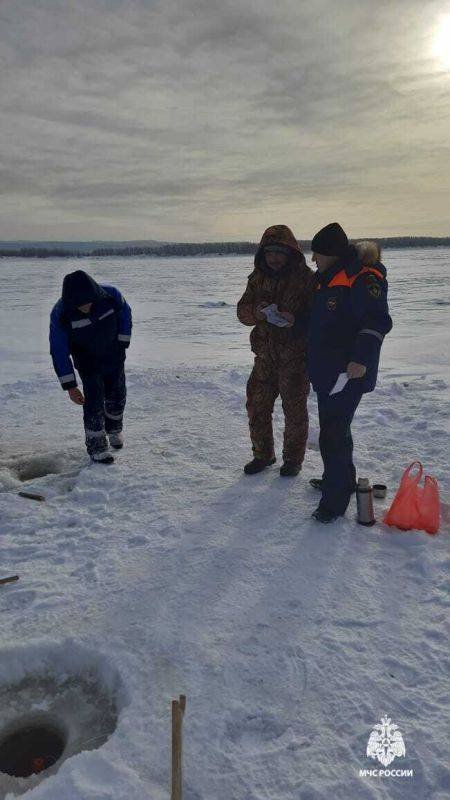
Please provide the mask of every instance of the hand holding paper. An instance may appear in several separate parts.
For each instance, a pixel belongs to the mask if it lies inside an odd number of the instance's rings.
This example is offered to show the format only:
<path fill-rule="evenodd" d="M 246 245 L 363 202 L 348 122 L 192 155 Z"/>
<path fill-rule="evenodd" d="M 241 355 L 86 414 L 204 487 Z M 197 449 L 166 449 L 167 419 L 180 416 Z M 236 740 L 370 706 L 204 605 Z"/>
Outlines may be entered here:
<path fill-rule="evenodd" d="M 284 317 L 279 313 L 277 305 L 273 303 L 261 309 L 260 308 L 260 313 L 265 314 L 266 318 L 269 323 L 278 327 L 290 327 L 291 323 Z"/>

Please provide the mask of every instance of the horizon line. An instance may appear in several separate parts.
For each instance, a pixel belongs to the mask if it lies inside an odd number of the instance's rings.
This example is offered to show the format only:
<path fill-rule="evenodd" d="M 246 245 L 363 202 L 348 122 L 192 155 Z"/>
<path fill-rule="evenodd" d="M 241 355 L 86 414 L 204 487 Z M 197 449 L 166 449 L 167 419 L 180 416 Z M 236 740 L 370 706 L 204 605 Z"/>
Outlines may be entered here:
<path fill-rule="evenodd" d="M 190 241 L 186 240 L 127 239 L 112 239 L 101 238 L 97 239 L 0 239 L 0 245 L 29 244 L 37 245 L 42 244 L 52 245 L 61 244 L 94 244 L 98 243 L 123 244 L 133 243 L 134 244 L 175 245 L 188 244 L 192 245 L 205 244 L 258 244 L 258 241 L 252 241 L 248 239 L 216 239 L 212 240 L 200 239 Z M 364 240 L 372 240 L 377 241 L 382 240 L 405 239 L 426 239 L 431 240 L 450 239 L 450 233 L 439 235 L 417 234 L 399 234 L 390 236 L 376 235 L 362 235 L 349 237 L 349 241 Z M 311 242 L 313 239 L 303 238 L 298 238 L 297 242 Z"/>

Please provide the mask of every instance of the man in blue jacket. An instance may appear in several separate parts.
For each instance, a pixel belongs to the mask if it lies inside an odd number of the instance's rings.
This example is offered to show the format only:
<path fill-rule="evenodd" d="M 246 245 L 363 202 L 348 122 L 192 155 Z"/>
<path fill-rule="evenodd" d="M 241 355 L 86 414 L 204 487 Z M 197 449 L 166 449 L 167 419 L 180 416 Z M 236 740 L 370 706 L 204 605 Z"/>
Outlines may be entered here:
<path fill-rule="evenodd" d="M 353 443 L 350 425 L 363 394 L 375 389 L 381 347 L 384 337 L 393 328 L 387 301 L 388 286 L 385 267 L 381 264 L 379 246 L 374 242 L 362 242 L 351 246 L 344 231 L 338 223 L 331 223 L 319 231 L 312 240 L 313 260 L 316 264 L 318 284 L 310 322 L 308 348 L 308 371 L 313 388 L 317 392 L 320 429 L 319 445 L 324 465 L 323 479 L 312 479 L 311 484 L 322 491 L 322 500 L 312 516 L 319 522 L 329 523 L 345 513 L 356 486 L 356 473 L 353 461 Z M 343 374 L 347 381 L 343 389 L 333 393 L 338 377 Z"/>
<path fill-rule="evenodd" d="M 123 446 L 122 427 L 126 396 L 126 387 L 124 367 L 126 348 L 130 345 L 132 322 L 131 309 L 117 288 L 107 285 L 100 285 L 84 271 L 80 270 L 64 276 L 62 296 L 53 308 L 50 319 L 50 350 L 55 370 L 63 389 L 68 391 L 69 396 L 74 403 L 82 405 L 87 451 L 93 461 L 105 464 L 113 463 L 114 459 L 108 449 L 108 436 L 111 447 L 119 449 Z M 78 389 L 73 363 L 80 376 L 84 394 Z"/>

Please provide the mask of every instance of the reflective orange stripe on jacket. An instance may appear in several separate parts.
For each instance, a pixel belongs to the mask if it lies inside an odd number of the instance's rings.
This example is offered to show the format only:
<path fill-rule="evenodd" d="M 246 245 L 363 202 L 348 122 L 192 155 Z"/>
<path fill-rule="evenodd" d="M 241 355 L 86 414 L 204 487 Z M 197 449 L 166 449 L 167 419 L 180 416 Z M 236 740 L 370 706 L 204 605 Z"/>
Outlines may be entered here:
<path fill-rule="evenodd" d="M 362 267 L 360 271 L 354 276 L 348 277 L 344 269 L 337 273 L 335 277 L 329 283 L 327 289 L 336 286 L 343 286 L 351 288 L 354 283 L 362 274 L 367 273 L 372 273 L 382 280 L 384 279 L 383 274 L 378 270 L 374 268 L 370 267 Z"/>
<path fill-rule="evenodd" d="M 348 277 L 344 269 L 339 272 L 335 276 L 325 288 L 330 288 L 336 286 L 343 286 L 349 288 L 351 288 L 356 280 L 364 273 L 373 273 L 382 281 L 384 278 L 383 274 L 377 269 L 370 267 L 362 267 L 360 271 L 355 275 L 351 277 Z M 318 284 L 315 290 L 319 291 L 322 287 Z"/>

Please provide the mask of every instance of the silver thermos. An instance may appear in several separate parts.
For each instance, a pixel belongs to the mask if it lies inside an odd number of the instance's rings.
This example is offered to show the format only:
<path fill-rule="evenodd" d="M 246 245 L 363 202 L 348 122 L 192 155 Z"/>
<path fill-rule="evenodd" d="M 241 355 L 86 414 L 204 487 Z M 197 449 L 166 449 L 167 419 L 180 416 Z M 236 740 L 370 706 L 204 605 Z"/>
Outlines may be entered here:
<path fill-rule="evenodd" d="M 374 525 L 376 521 L 374 516 L 373 501 L 373 492 L 368 478 L 359 478 L 358 481 L 356 493 L 357 503 L 357 513 L 358 523 L 366 526 L 370 526 Z"/>

